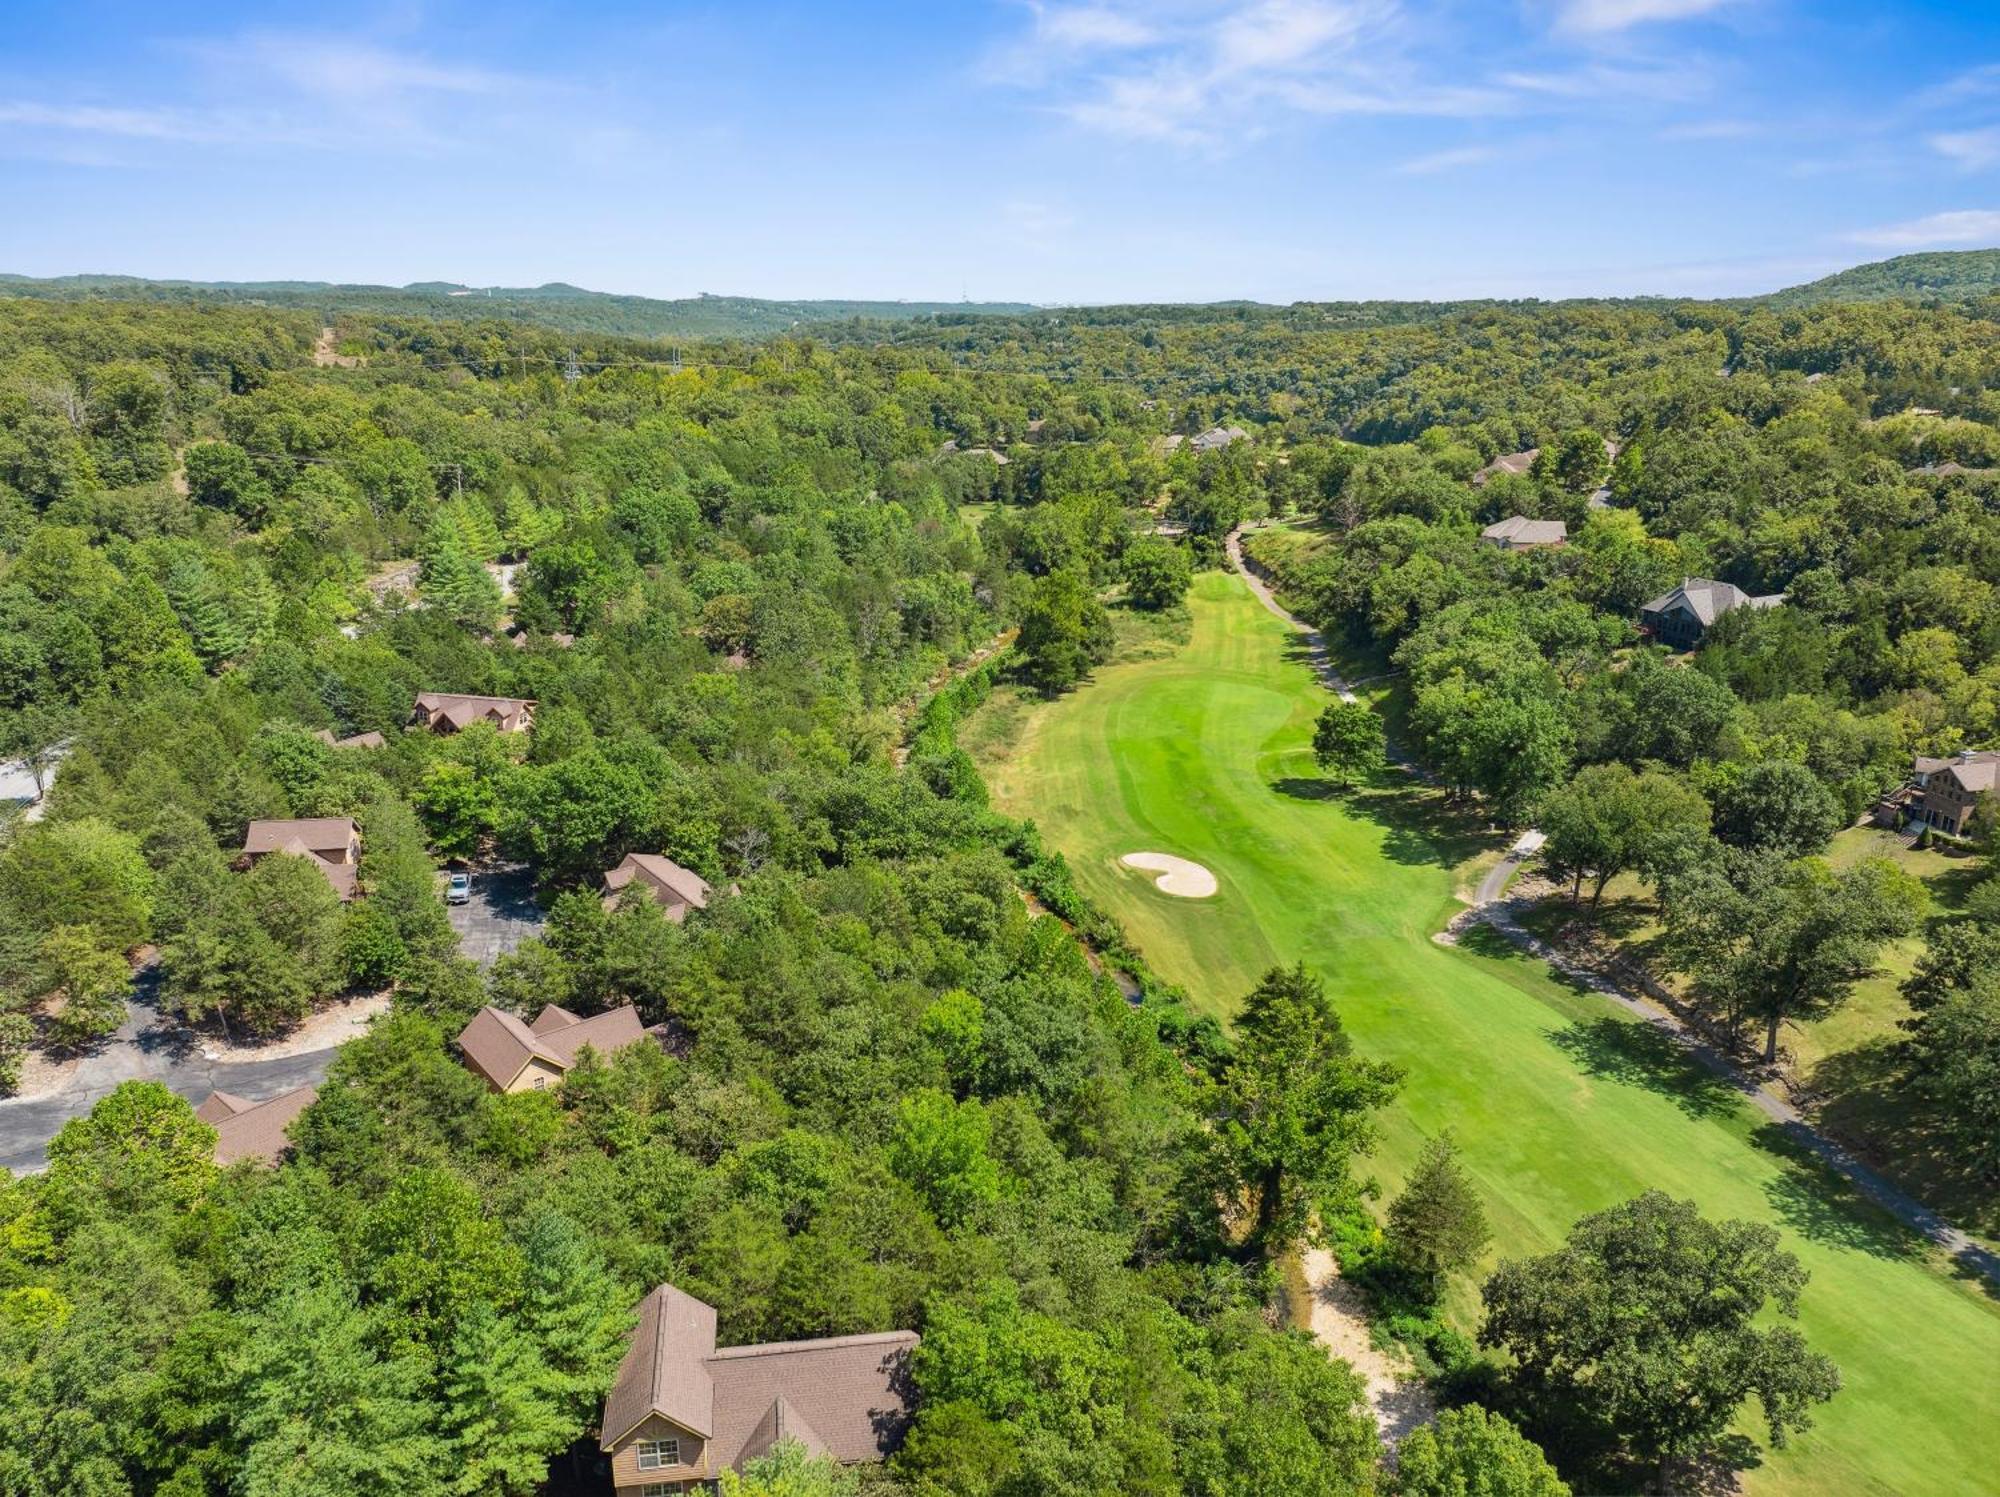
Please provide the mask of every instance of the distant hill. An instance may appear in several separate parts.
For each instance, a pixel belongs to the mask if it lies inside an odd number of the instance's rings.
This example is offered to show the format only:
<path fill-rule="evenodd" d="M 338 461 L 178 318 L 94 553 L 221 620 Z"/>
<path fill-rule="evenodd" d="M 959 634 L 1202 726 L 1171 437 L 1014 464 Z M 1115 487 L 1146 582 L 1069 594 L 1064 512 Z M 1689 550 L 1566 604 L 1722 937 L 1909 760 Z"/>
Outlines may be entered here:
<path fill-rule="evenodd" d="M 1833 301 L 1960 299 L 2000 291 L 2000 248 L 1964 251 L 1917 253 L 1854 267 L 1813 282 L 1780 291 L 1760 299 L 1772 307 L 1798 307 Z"/>
<path fill-rule="evenodd" d="M 993 314 L 1017 315 L 1035 310 L 1029 303 L 1003 303 L 805 300 L 783 301 L 712 295 L 670 300 L 595 292 L 558 282 L 530 288 L 475 288 L 447 282 L 422 282 L 400 287 L 299 281 L 211 282 L 157 280 L 111 275 L 75 275 L 42 279 L 0 273 L 0 294 L 58 300 L 92 298 L 271 306 L 340 313 L 458 319 L 474 317 L 516 321 L 563 331 L 645 338 L 760 337 L 802 326 L 855 320 L 906 321 L 940 315 Z"/>

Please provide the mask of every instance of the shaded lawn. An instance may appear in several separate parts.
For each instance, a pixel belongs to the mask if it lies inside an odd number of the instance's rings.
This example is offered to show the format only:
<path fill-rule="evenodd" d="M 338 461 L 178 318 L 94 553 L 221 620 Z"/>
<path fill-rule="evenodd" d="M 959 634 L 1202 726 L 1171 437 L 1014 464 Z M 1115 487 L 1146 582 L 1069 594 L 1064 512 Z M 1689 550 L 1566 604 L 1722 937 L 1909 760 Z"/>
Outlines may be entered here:
<path fill-rule="evenodd" d="M 1773 1221 L 1813 1274 L 1802 1315 L 1806 1336 L 1841 1365 L 1847 1387 L 1811 1431 L 1745 1478 L 1754 1492 L 1982 1492 L 2000 1464 L 2000 1391 L 1979 1370 L 2000 1366 L 2000 1303 L 1941 1268 L 1934 1255 L 1803 1157 L 1753 1109 L 1615 1009 L 1498 942 L 1443 949 L 1429 938 L 1451 915 L 1458 860 L 1490 840 L 1398 775 L 1350 796 L 1308 793 L 1310 726 L 1326 696 L 1285 652 L 1290 635 L 1233 577 L 1209 574 L 1196 585 L 1193 642 L 1170 657 L 1104 669 L 1087 689 L 1021 716 L 1015 738 L 985 744 L 996 806 L 1037 820 L 1047 840 L 1070 856 L 1080 885 L 1119 917 L 1153 964 L 1207 1010 L 1226 1015 L 1267 966 L 1302 958 L 1327 980 L 1361 1049 L 1408 1068 L 1404 1098 L 1386 1114 L 1375 1169 L 1392 1191 L 1427 1134 L 1455 1129 L 1494 1223 L 1497 1254 L 1548 1251 L 1577 1217 L 1654 1187 L 1697 1201 L 1707 1214 Z M 1219 894 L 1196 902 L 1168 897 L 1116 859 L 1141 848 L 1190 856 L 1218 874 Z M 1474 1292 L 1462 1284 L 1454 1306 L 1470 1325 Z"/>

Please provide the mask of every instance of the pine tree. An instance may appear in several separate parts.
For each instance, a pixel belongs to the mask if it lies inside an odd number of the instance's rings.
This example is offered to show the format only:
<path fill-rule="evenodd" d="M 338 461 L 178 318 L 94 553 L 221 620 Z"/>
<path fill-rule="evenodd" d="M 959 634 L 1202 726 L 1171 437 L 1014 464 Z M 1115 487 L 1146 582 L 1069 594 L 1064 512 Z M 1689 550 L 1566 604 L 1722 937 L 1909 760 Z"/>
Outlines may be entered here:
<path fill-rule="evenodd" d="M 219 587 L 198 561 L 177 562 L 168 573 L 164 585 L 169 600 L 205 666 L 212 670 L 245 652 L 250 636 L 228 607 Z"/>
<path fill-rule="evenodd" d="M 501 1318 L 490 1305 L 479 1301 L 460 1318 L 441 1365 L 442 1432 L 453 1448 L 451 1467 L 458 1473 L 448 1490 L 470 1497 L 532 1493 L 544 1482 L 549 1458 L 569 1445 L 583 1428 L 583 1420 L 566 1412 L 558 1402 L 563 1380 L 542 1361 L 529 1337 Z"/>
<path fill-rule="evenodd" d="M 1389 1244 L 1401 1263 L 1427 1280 L 1435 1290 L 1449 1274 L 1470 1267 L 1491 1238 L 1487 1219 L 1468 1175 L 1459 1161 L 1457 1148 L 1448 1133 L 1435 1136 L 1426 1145 L 1402 1192 L 1389 1207 Z"/>
<path fill-rule="evenodd" d="M 596 1248 L 569 1218 L 553 1210 L 540 1210 L 529 1220 L 519 1239 L 526 1264 L 518 1317 L 555 1378 L 562 1407 L 572 1419 L 587 1419 L 607 1390 L 623 1352 L 632 1317 Z"/>
<path fill-rule="evenodd" d="M 239 1367 L 243 1390 L 232 1424 L 245 1452 L 234 1489 L 242 1497 L 410 1497 L 446 1490 L 436 1475 L 447 1468 L 445 1445 L 430 1432 L 437 1411 L 420 1395 L 426 1365 L 418 1357 L 383 1358 L 372 1349 L 370 1321 L 344 1289 L 328 1287 L 295 1291 L 276 1301 L 242 1342 Z"/>

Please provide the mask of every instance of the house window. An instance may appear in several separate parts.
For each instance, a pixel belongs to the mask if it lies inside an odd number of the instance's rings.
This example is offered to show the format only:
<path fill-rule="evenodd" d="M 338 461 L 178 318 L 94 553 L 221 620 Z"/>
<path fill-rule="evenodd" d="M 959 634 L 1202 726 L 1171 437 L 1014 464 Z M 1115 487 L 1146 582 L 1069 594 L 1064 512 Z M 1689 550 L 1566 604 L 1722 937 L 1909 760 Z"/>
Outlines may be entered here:
<path fill-rule="evenodd" d="M 639 1470 L 654 1470 L 681 1464 L 678 1439 L 640 1440 L 636 1446 L 637 1458 L 636 1463 Z"/>
<path fill-rule="evenodd" d="M 677 1482 L 648 1483 L 641 1488 L 641 1497 L 680 1497 L 689 1490 L 688 1484 Z"/>

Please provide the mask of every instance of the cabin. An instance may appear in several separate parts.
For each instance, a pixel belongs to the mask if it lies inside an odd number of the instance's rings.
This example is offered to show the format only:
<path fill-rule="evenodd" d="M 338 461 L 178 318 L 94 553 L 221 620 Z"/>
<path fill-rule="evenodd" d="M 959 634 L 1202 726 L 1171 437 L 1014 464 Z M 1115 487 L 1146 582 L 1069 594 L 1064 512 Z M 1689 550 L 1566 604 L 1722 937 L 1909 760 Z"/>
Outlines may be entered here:
<path fill-rule="evenodd" d="M 920 1338 L 910 1330 L 717 1348 L 715 1308 L 669 1284 L 661 1284 L 641 1302 L 636 1330 L 606 1402 L 599 1432 L 600 1449 L 610 1458 L 612 1487 L 619 1497 L 654 1497 L 708 1490 L 723 1474 L 768 1453 L 782 1439 L 796 1440 L 810 1452 L 849 1465 L 879 1462 L 896 1451 L 909 1425 L 912 1398 L 908 1362 Z"/>
<path fill-rule="evenodd" d="M 463 694 L 428 692 L 417 696 L 411 719 L 412 725 L 438 733 L 454 733 L 480 722 L 490 723 L 502 734 L 524 733 L 532 727 L 535 704 L 534 700 Z"/>
<path fill-rule="evenodd" d="M 291 1147 L 286 1131 L 291 1123 L 317 1100 L 317 1088 L 309 1085 L 254 1102 L 228 1092 L 214 1091 L 195 1108 L 196 1116 L 216 1129 L 217 1139 L 213 1156 L 218 1165 L 227 1166 L 243 1159 L 252 1159 L 275 1166 Z"/>
<path fill-rule="evenodd" d="M 336 737 L 330 730 L 320 729 L 311 736 L 329 747 L 340 749 L 373 749 L 383 747 L 387 744 L 384 735 L 379 732 L 370 731 L 344 737 Z"/>
<path fill-rule="evenodd" d="M 636 1009 L 629 1005 L 585 1018 L 551 1003 L 530 1023 L 494 1006 L 483 1007 L 456 1038 L 466 1065 L 496 1092 L 511 1093 L 547 1089 L 559 1084 L 587 1046 L 606 1058 L 649 1037 Z"/>
<path fill-rule="evenodd" d="M 676 923 L 683 923 L 690 909 L 705 909 L 713 892 L 712 886 L 692 871 L 661 855 L 635 853 L 629 855 L 618 865 L 604 874 L 602 900 L 606 908 L 616 907 L 628 889 L 637 888 L 648 895 L 665 910 L 668 919 Z"/>
<path fill-rule="evenodd" d="M 1890 802 L 1896 807 L 1900 824 L 1920 823 L 1952 837 L 1966 835 L 1967 823 L 1982 799 L 2000 787 L 2000 751 L 1965 751 L 1949 758 L 1915 757 L 1909 784 Z"/>
<path fill-rule="evenodd" d="M 309 858 L 317 865 L 343 903 L 358 896 L 358 861 L 360 846 L 359 832 L 351 817 L 251 821 L 236 865 L 245 870 L 273 853 Z"/>
<path fill-rule="evenodd" d="M 1481 541 L 1505 551 L 1516 551 L 1544 547 L 1560 547 L 1567 543 L 1567 525 L 1561 520 L 1539 520 L 1515 515 L 1486 527 L 1481 533 Z"/>
<path fill-rule="evenodd" d="M 1679 587 L 1642 605 L 1639 624 L 1656 640 L 1675 649 L 1691 649 L 1698 646 L 1717 619 L 1738 608 L 1769 609 L 1785 602 L 1785 594 L 1754 596 L 1729 583 L 1701 578 L 1687 578 Z"/>

